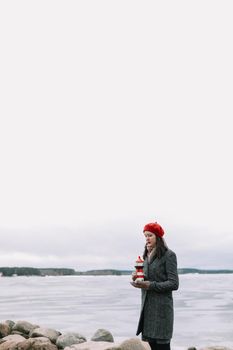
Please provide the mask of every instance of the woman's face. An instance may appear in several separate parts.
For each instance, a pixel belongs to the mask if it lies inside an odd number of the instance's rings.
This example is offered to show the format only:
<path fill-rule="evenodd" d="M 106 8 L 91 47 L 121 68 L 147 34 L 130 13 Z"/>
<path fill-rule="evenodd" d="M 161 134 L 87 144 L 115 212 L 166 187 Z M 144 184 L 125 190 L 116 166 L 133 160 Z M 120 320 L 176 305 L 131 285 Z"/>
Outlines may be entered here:
<path fill-rule="evenodd" d="M 144 234 L 146 241 L 146 246 L 149 251 L 153 249 L 154 247 L 155 249 L 156 243 L 156 235 L 148 231 L 145 231 Z"/>

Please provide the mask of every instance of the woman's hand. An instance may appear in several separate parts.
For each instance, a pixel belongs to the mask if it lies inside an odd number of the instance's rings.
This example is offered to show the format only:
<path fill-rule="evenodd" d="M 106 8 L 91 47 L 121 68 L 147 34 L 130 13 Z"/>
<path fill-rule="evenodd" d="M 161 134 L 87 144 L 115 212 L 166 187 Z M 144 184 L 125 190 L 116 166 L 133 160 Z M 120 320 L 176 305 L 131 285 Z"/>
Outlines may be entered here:
<path fill-rule="evenodd" d="M 132 280 L 135 281 L 137 277 L 137 274 L 135 270 L 133 273 L 132 271 Z"/>
<path fill-rule="evenodd" d="M 142 281 L 138 282 L 130 282 L 132 286 L 135 286 L 133 287 L 138 288 L 148 290 L 150 285 L 150 282 L 148 281 Z"/>

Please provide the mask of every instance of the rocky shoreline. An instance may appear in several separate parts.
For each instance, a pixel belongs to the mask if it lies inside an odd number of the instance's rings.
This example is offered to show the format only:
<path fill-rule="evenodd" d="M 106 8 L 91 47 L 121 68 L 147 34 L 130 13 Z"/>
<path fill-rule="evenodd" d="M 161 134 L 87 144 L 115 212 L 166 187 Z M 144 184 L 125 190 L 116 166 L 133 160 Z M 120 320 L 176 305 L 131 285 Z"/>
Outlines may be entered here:
<path fill-rule="evenodd" d="M 0 350 L 76 350 L 150 350 L 149 345 L 136 338 L 126 340 L 120 343 L 116 343 L 111 332 L 105 329 L 98 329 L 89 340 L 83 335 L 77 332 L 68 332 L 63 334 L 59 331 L 54 329 L 42 327 L 38 325 L 22 320 L 15 322 L 10 319 L 0 323 Z"/>
<path fill-rule="evenodd" d="M 133 338 L 127 339 L 120 343 L 116 343 L 111 332 L 105 329 L 98 329 L 89 340 L 83 335 L 77 332 L 68 332 L 63 334 L 59 331 L 54 329 L 42 327 L 36 324 L 33 324 L 23 320 L 20 320 L 15 322 L 11 320 L 0 322 L 0 350 L 77 350 L 150 350 L 149 345 L 138 338 Z M 227 347 L 214 346 L 203 349 L 204 350 L 233 350 Z M 188 348 L 188 350 L 198 350 L 195 348 Z"/>

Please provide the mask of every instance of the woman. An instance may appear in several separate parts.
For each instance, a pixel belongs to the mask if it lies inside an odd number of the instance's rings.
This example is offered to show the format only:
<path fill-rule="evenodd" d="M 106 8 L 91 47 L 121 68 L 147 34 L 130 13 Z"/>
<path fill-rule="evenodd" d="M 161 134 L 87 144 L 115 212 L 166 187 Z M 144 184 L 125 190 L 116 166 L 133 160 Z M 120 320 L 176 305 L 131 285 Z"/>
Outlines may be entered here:
<path fill-rule="evenodd" d="M 144 272 L 145 280 L 141 282 L 132 282 L 131 284 L 135 287 L 141 289 L 142 293 L 142 297 L 141 312 L 137 331 L 137 335 L 142 334 L 142 340 L 149 342 L 150 346 L 152 350 L 170 350 L 170 342 L 172 337 L 173 327 L 173 304 L 172 291 L 178 289 L 179 283 L 177 269 L 177 262 L 175 253 L 168 248 L 163 238 L 164 232 L 163 228 L 157 223 L 150 223 L 145 226 L 143 231 L 146 241 L 145 251 L 143 256 L 144 260 Z M 136 273 L 133 273 L 132 278 L 135 281 L 136 277 Z"/>

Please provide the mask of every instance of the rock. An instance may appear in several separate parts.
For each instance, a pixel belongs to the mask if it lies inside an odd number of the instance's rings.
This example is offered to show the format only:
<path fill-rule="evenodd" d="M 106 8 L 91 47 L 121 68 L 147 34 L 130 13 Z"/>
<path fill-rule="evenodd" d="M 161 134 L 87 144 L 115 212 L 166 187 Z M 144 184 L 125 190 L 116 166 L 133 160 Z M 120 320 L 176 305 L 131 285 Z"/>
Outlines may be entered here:
<path fill-rule="evenodd" d="M 75 344 L 79 344 L 85 342 L 86 342 L 86 338 L 82 335 L 78 333 L 74 332 L 68 332 L 68 333 L 61 335 L 57 338 L 56 343 L 56 344 L 59 349 L 63 349 L 68 346 Z"/>
<path fill-rule="evenodd" d="M 29 338 L 29 335 L 22 332 L 16 331 L 12 331 L 11 334 L 14 335 L 20 335 L 26 338 L 26 339 Z"/>
<path fill-rule="evenodd" d="M 6 341 L 8 342 L 5 342 L 1 344 L 0 345 L 0 350 L 17 350 L 17 344 L 15 342 L 11 341 Z"/>
<path fill-rule="evenodd" d="M 0 323 L 0 338 L 2 338 L 10 334 L 11 330 L 10 326 L 6 323 Z"/>
<path fill-rule="evenodd" d="M 11 320 L 6 320 L 5 323 L 9 325 L 10 329 L 12 330 L 12 329 L 15 324 L 15 322 Z"/>
<path fill-rule="evenodd" d="M 91 340 L 94 341 L 99 341 L 110 342 L 114 342 L 114 339 L 112 335 L 108 330 L 102 329 L 98 329 L 92 337 Z"/>
<path fill-rule="evenodd" d="M 24 334 L 28 334 L 35 328 L 39 326 L 33 324 L 26 321 L 25 321 L 20 320 L 16 322 L 12 328 L 12 331 L 15 331 L 20 332 Z"/>
<path fill-rule="evenodd" d="M 43 328 L 39 327 L 34 329 L 30 332 L 30 337 L 34 338 L 37 337 L 45 337 L 49 339 L 52 343 L 56 343 L 57 339 L 61 334 L 60 332 L 53 329 L 47 328 Z"/>
<path fill-rule="evenodd" d="M 131 338 L 122 342 L 120 345 L 121 350 L 143 350 L 150 349 L 150 346 L 149 348 L 142 343 L 142 341 L 137 338 Z"/>
<path fill-rule="evenodd" d="M 1 339 L 0 350 L 17 350 L 17 346 L 22 342 L 25 341 L 25 338 L 19 335 L 9 335 Z"/>
<path fill-rule="evenodd" d="M 109 344 L 109 342 L 101 341 L 96 342 L 94 341 L 87 341 L 87 342 L 80 344 L 71 345 L 70 347 L 67 347 L 63 350 L 121 350 L 121 346 L 120 348 L 117 344 Z"/>
<path fill-rule="evenodd" d="M 148 342 L 142 341 L 142 343 L 145 349 L 147 350 L 151 350 L 151 348 Z"/>
<path fill-rule="evenodd" d="M 30 338 L 19 344 L 18 345 L 17 350 L 57 350 L 57 347 L 53 344 L 51 342 L 48 338 L 44 337 L 38 337 L 36 338 Z"/>
<path fill-rule="evenodd" d="M 5 342 L 8 341 L 13 341 L 17 343 L 18 343 L 25 340 L 25 337 L 24 337 L 20 335 L 13 335 L 11 334 L 1 339 L 1 341 Z"/>

